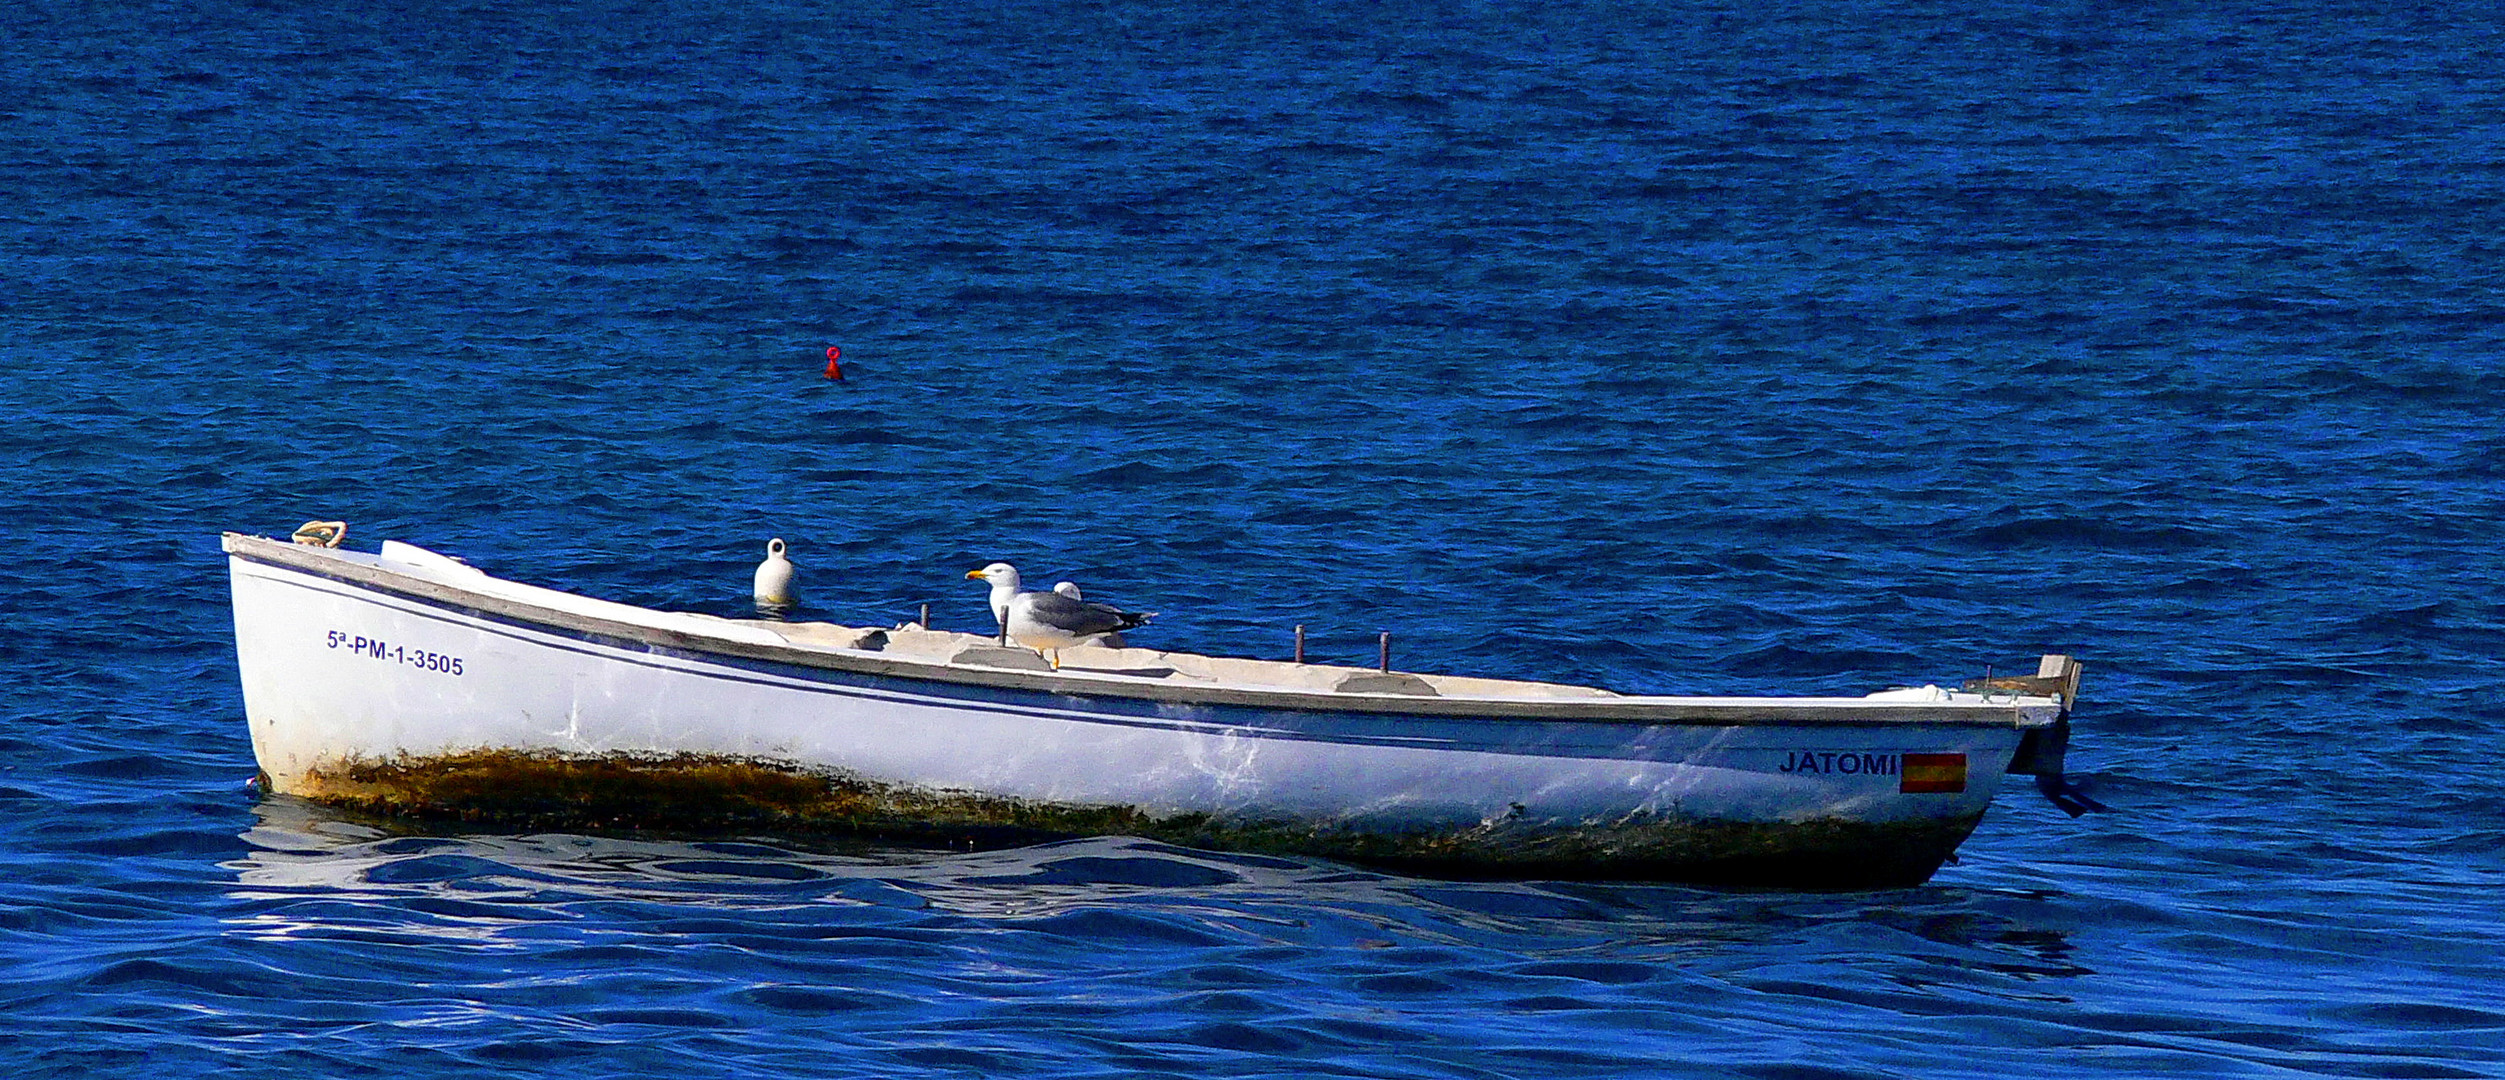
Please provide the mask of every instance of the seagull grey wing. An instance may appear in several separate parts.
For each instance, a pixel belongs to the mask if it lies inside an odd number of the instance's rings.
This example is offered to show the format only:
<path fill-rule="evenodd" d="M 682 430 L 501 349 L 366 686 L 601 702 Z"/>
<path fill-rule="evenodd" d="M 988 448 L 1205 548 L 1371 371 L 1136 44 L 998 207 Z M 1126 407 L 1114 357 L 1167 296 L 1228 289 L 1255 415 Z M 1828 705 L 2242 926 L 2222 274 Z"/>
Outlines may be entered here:
<path fill-rule="evenodd" d="M 1021 594 L 1027 605 L 1027 615 L 1037 622 L 1075 636 L 1083 636 L 1114 632 L 1138 625 L 1137 621 L 1126 621 L 1128 614 L 1108 605 L 1073 600 L 1059 593 L 1040 592 Z"/>
<path fill-rule="evenodd" d="M 1132 629 L 1145 625 L 1156 614 L 1152 612 L 1130 612 L 1105 604 L 1093 602 L 1085 602 L 1085 606 L 1092 608 L 1117 622 L 1112 629 L 1116 631 Z"/>

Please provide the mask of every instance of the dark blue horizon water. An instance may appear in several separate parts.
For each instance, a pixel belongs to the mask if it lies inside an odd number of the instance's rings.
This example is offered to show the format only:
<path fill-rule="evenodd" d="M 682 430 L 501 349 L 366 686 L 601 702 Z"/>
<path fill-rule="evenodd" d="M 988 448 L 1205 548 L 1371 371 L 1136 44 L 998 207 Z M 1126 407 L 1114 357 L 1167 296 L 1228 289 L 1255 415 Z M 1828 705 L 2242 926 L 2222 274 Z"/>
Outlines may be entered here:
<path fill-rule="evenodd" d="M 0 12 L 0 487 L 9 589 L 0 686 L 0 1070 L 14 1076 L 362 1076 L 2367 1077 L 2505 1077 L 2505 784 L 2498 775 L 2505 383 L 2505 39 L 2486 13 L 2437 5 L 1316 5 L 258 4 L 199 1 Z M 1455 883 L 1106 838 L 977 855 L 747 837 L 517 835 L 392 825 L 252 792 L 218 532 L 282 533 L 311 517 L 456 553 L 502 575 L 645 604 L 736 614 L 765 538 L 792 541 L 811 618 L 980 626 L 983 597 L 961 574 L 995 558 L 1161 615 L 1149 645 L 1278 656 L 1304 622 L 1321 657 L 1363 662 L 1389 630 L 1401 665 L 1685 693 L 1857 693 L 2079 654 L 2090 666 L 2071 768 L 2112 811 L 2072 821 L 2020 786 L 1928 886 L 1836 896 L 1554 882 Z"/>

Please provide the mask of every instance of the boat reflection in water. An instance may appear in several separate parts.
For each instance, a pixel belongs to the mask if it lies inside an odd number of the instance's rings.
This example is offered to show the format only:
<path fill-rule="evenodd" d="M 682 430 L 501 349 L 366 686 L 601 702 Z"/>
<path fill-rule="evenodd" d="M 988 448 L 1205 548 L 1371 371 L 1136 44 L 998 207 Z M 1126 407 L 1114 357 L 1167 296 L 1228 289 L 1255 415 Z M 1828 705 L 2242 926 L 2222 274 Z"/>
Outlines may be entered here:
<path fill-rule="evenodd" d="M 1383 974 L 1417 971 L 1392 945 L 1442 947 L 1446 965 L 1529 965 L 1597 987 L 1657 978 L 1662 963 L 1753 979 L 1773 964 L 1845 949 L 1941 979 L 1962 968 L 1992 985 L 2082 974 L 2061 931 L 2060 901 L 2011 891 L 1947 887 L 1859 894 L 1741 891 L 1659 883 L 1447 881 L 1360 870 L 1322 860 L 1194 850 L 1134 837 L 1097 837 L 970 853 L 835 840 L 691 839 L 580 835 L 413 832 L 407 819 L 373 818 L 283 795 L 257 802 L 245 857 L 232 862 L 230 932 L 262 940 L 375 942 L 572 957 L 588 946 L 719 976 L 700 946 L 717 945 L 772 959 L 759 972 L 801 961 L 818 980 L 870 987 L 1029 960 L 1061 970 L 1113 948 L 1171 953 L 1178 970 L 1281 961 L 1314 965 L 1302 978 L 1327 982 L 1351 978 L 1350 955 L 1379 956 Z M 560 965 L 606 967 L 612 961 L 586 955 Z M 1166 963 L 1134 953 L 1114 968 Z"/>

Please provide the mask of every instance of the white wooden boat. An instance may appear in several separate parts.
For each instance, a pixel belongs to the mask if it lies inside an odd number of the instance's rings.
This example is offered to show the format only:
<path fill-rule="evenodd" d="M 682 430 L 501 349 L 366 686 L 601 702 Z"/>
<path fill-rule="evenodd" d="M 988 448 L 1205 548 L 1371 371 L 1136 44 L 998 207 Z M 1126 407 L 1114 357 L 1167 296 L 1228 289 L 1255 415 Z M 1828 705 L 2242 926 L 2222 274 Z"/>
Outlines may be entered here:
<path fill-rule="evenodd" d="M 498 579 L 453 558 L 392 541 L 373 553 L 227 533 L 239 664 L 251 741 L 269 791 L 386 813 L 453 816 L 537 828 L 617 826 L 852 834 L 913 842 L 996 845 L 1067 835 L 1136 834 L 1200 847 L 1308 854 L 1453 876 L 1632 878 L 1836 888 L 1903 886 L 1926 881 L 1976 825 L 2008 770 L 2057 777 L 2079 665 L 2049 656 L 2035 677 L 1835 698 L 1628 696 L 1588 687 L 1082 646 L 1061 651 L 1062 668 L 986 637 L 919 628 L 870 629 L 656 611 Z"/>

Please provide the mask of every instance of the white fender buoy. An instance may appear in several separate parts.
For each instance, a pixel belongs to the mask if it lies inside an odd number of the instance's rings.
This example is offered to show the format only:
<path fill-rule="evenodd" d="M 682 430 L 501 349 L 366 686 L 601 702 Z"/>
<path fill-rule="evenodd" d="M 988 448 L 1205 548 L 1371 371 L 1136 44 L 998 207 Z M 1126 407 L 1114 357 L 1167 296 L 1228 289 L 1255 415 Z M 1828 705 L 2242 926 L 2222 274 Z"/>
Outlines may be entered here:
<path fill-rule="evenodd" d="M 794 600 L 795 565 L 786 557 L 787 546 L 782 538 L 773 538 L 767 545 L 767 557 L 757 568 L 754 578 L 753 593 L 755 603 L 761 608 L 781 609 L 793 606 Z"/>

